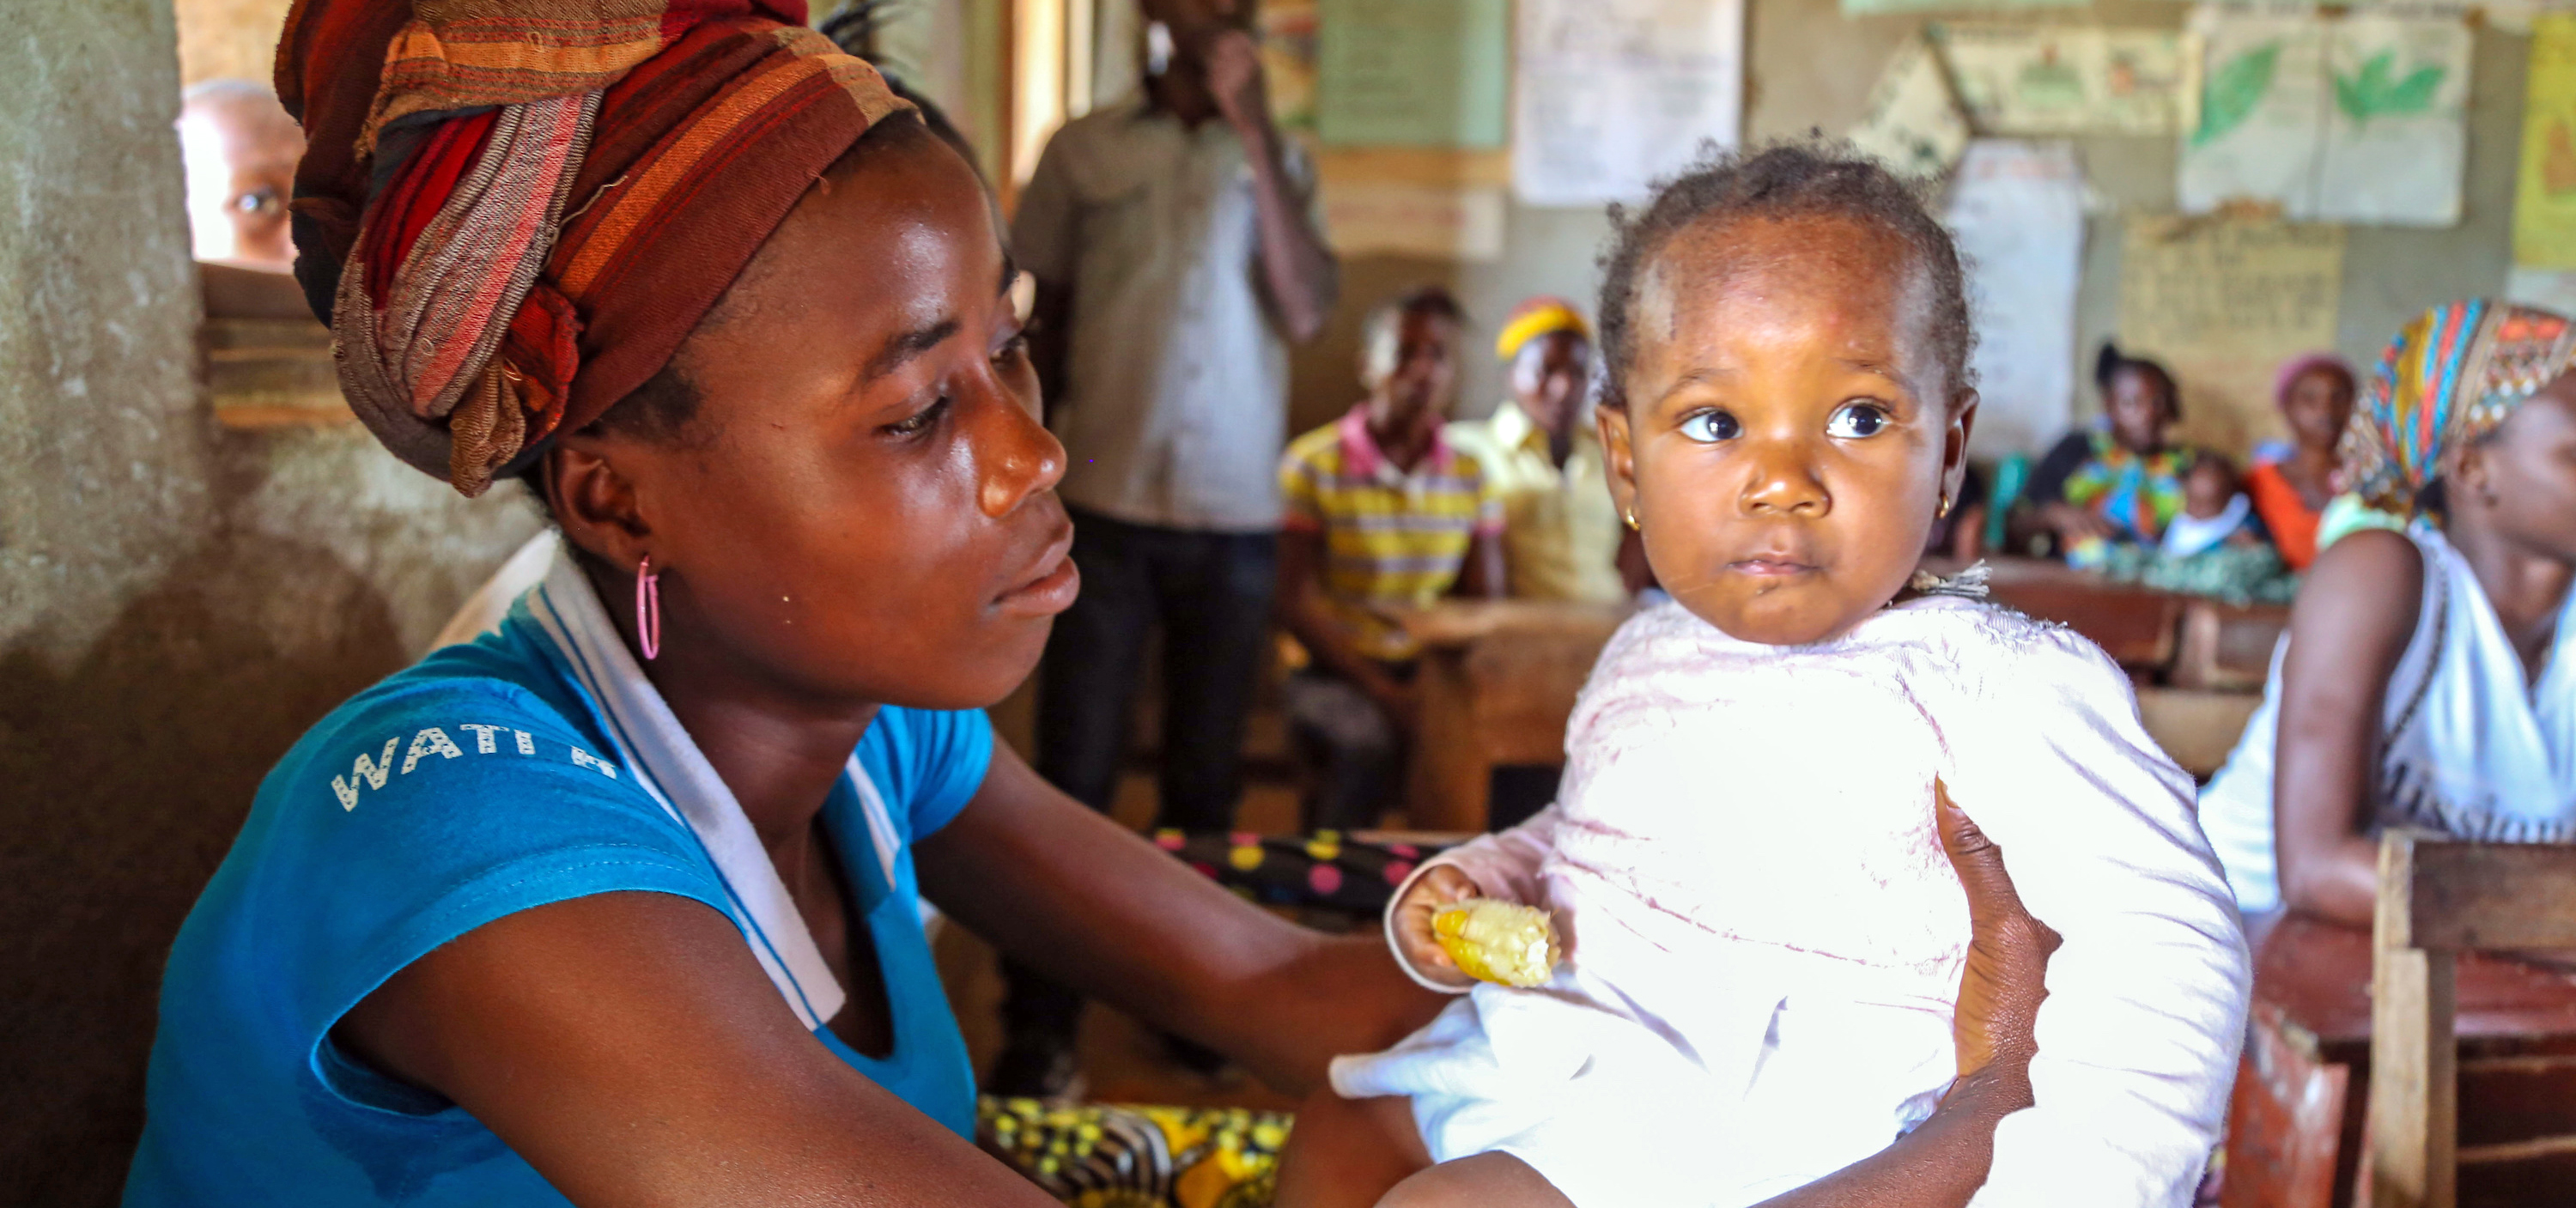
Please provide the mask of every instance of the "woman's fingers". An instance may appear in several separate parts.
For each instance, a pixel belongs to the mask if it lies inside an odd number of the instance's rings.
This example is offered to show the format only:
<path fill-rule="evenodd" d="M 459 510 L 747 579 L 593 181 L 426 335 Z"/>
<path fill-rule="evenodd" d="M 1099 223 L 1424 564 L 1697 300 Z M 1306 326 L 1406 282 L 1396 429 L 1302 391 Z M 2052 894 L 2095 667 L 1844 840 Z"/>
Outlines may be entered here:
<path fill-rule="evenodd" d="M 1954 1024 L 1959 1070 L 1964 1075 L 2003 1060 L 2025 1066 L 2035 1047 L 2033 1036 L 2038 1009 L 2045 996 L 2046 960 L 2059 944 L 2061 937 L 2026 911 L 2004 865 L 2001 851 L 1949 797 L 1945 785 L 1935 780 L 1936 830 L 1967 895 L 1972 933 Z"/>

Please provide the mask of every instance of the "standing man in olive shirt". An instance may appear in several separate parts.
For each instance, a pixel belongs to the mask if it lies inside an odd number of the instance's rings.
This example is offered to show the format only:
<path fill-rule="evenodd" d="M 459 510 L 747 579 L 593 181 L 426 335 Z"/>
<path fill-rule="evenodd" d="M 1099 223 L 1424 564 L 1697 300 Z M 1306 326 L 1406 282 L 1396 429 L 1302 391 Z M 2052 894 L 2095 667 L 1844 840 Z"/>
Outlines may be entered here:
<path fill-rule="evenodd" d="M 1082 596 L 1057 622 L 1040 673 L 1037 770 L 1073 797 L 1105 811 L 1116 790 L 1147 638 L 1158 625 L 1163 635 L 1164 724 L 1158 826 L 1229 829 L 1241 791 L 1240 747 L 1268 633 L 1280 516 L 1275 467 L 1287 435 L 1288 345 L 1321 333 L 1335 295 L 1337 268 L 1318 231 L 1312 163 L 1271 124 L 1248 0 L 1140 0 L 1155 45 L 1141 94 L 1071 122 L 1052 138 L 1018 204 L 1013 253 L 1039 284 L 1032 347 L 1069 468 L 1059 492 L 1074 515 Z M 1009 1094 L 1059 1094 L 1072 1078 L 1071 1042 L 1081 1003 L 1068 992 L 1015 968 L 1005 1011 L 1010 1043 L 987 1088 Z"/>

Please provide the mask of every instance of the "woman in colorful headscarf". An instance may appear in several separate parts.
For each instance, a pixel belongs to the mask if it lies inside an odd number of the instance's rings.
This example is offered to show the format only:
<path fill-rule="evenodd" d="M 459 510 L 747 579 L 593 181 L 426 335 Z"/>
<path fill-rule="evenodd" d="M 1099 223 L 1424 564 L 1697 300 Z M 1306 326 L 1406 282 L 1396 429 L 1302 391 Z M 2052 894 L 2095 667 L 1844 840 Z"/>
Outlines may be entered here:
<path fill-rule="evenodd" d="M 2321 553 L 2302 586 L 2263 701 L 2226 767 L 2203 792 L 2202 822 L 2248 914 L 2284 907 L 2361 926 L 2373 918 L 2379 830 L 2404 825 L 2476 840 L 2576 842 L 2576 524 L 2576 325 L 2556 314 L 2486 300 L 2440 306 L 2406 325 L 2382 356 L 2342 442 L 2342 473 L 2375 509 L 2413 517 L 2405 529 L 2355 531 Z"/>
<path fill-rule="evenodd" d="M 1325 937 L 1265 914 L 1044 783 L 993 738 L 981 712 L 1023 679 L 1077 585 L 1057 483 L 1063 450 L 1043 429 L 991 211 L 968 165 L 912 118 L 868 67 L 807 30 L 795 0 L 299 0 L 280 53 L 279 92 L 310 135 L 294 207 L 301 282 L 334 327 L 351 404 L 393 453 L 473 494 L 510 475 L 530 481 L 564 535 L 564 552 L 494 635 L 436 653 L 322 719 L 265 780 L 241 834 L 172 946 L 127 1205 L 1041 1204 L 1045 1196 L 973 1146 L 974 1080 L 916 910 L 924 896 L 1006 953 L 1152 1023 L 1226 1051 L 1284 1089 L 1317 1083 L 1330 1056 L 1392 1042 L 1439 1005 L 1404 979 L 1377 936 Z M 1993 848 L 1958 835 L 1980 925 L 1962 1041 L 1999 1052 L 1918 1136 L 1862 1174 L 1918 1180 L 1926 1162 L 1974 1175 L 1999 1117 L 2021 1104 L 2045 935 L 2014 903 Z"/>
<path fill-rule="evenodd" d="M 2316 559 L 2321 519 L 2337 492 L 2338 445 L 2351 419 L 2358 383 L 2350 364 L 2332 353 L 2310 353 L 2284 364 L 2276 376 L 2274 398 L 2292 438 L 2287 442 L 2271 442 L 2256 450 L 2253 467 L 2245 478 L 2245 488 L 2264 527 L 2285 564 L 2293 571 L 2303 571 Z"/>
<path fill-rule="evenodd" d="M 2129 357 L 2107 342 L 2097 357 L 2095 379 L 2105 404 L 2101 423 L 2065 436 L 2034 468 L 2027 489 L 2042 524 L 2054 535 L 2060 556 L 2081 562 L 2096 557 L 2104 542 L 2154 544 L 2183 505 L 2183 478 L 2197 457 L 2193 450 L 2168 443 L 2167 433 L 2182 416 L 2177 384 L 2169 371 L 2153 360 Z"/>

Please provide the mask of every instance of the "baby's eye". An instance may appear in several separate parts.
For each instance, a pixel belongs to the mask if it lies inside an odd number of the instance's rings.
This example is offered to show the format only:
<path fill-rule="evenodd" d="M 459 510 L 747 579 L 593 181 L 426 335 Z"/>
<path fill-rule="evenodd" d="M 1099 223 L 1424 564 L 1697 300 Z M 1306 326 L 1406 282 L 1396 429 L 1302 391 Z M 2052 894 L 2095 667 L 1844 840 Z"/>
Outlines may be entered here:
<path fill-rule="evenodd" d="M 1688 439 L 1702 443 L 1715 443 L 1733 439 L 1741 435 L 1741 423 L 1730 413 L 1723 411 L 1702 411 L 1687 417 L 1678 425 L 1679 432 Z"/>
<path fill-rule="evenodd" d="M 1874 436 L 1889 426 L 1892 421 L 1887 412 L 1876 404 L 1855 402 L 1843 405 L 1829 417 L 1826 429 L 1828 435 L 1839 439 L 1860 439 Z"/>

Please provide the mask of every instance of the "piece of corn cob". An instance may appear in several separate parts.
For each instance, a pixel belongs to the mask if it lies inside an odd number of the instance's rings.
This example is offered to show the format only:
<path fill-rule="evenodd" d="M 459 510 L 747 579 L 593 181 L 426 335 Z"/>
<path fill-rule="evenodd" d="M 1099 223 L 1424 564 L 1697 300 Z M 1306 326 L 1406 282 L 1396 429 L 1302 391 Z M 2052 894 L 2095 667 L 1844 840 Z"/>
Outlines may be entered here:
<path fill-rule="evenodd" d="M 1478 898 L 1452 904 L 1437 910 L 1432 918 L 1436 940 L 1463 972 L 1476 979 L 1516 987 L 1533 987 L 1546 982 L 1562 953 L 1546 911 L 1514 903 Z"/>

